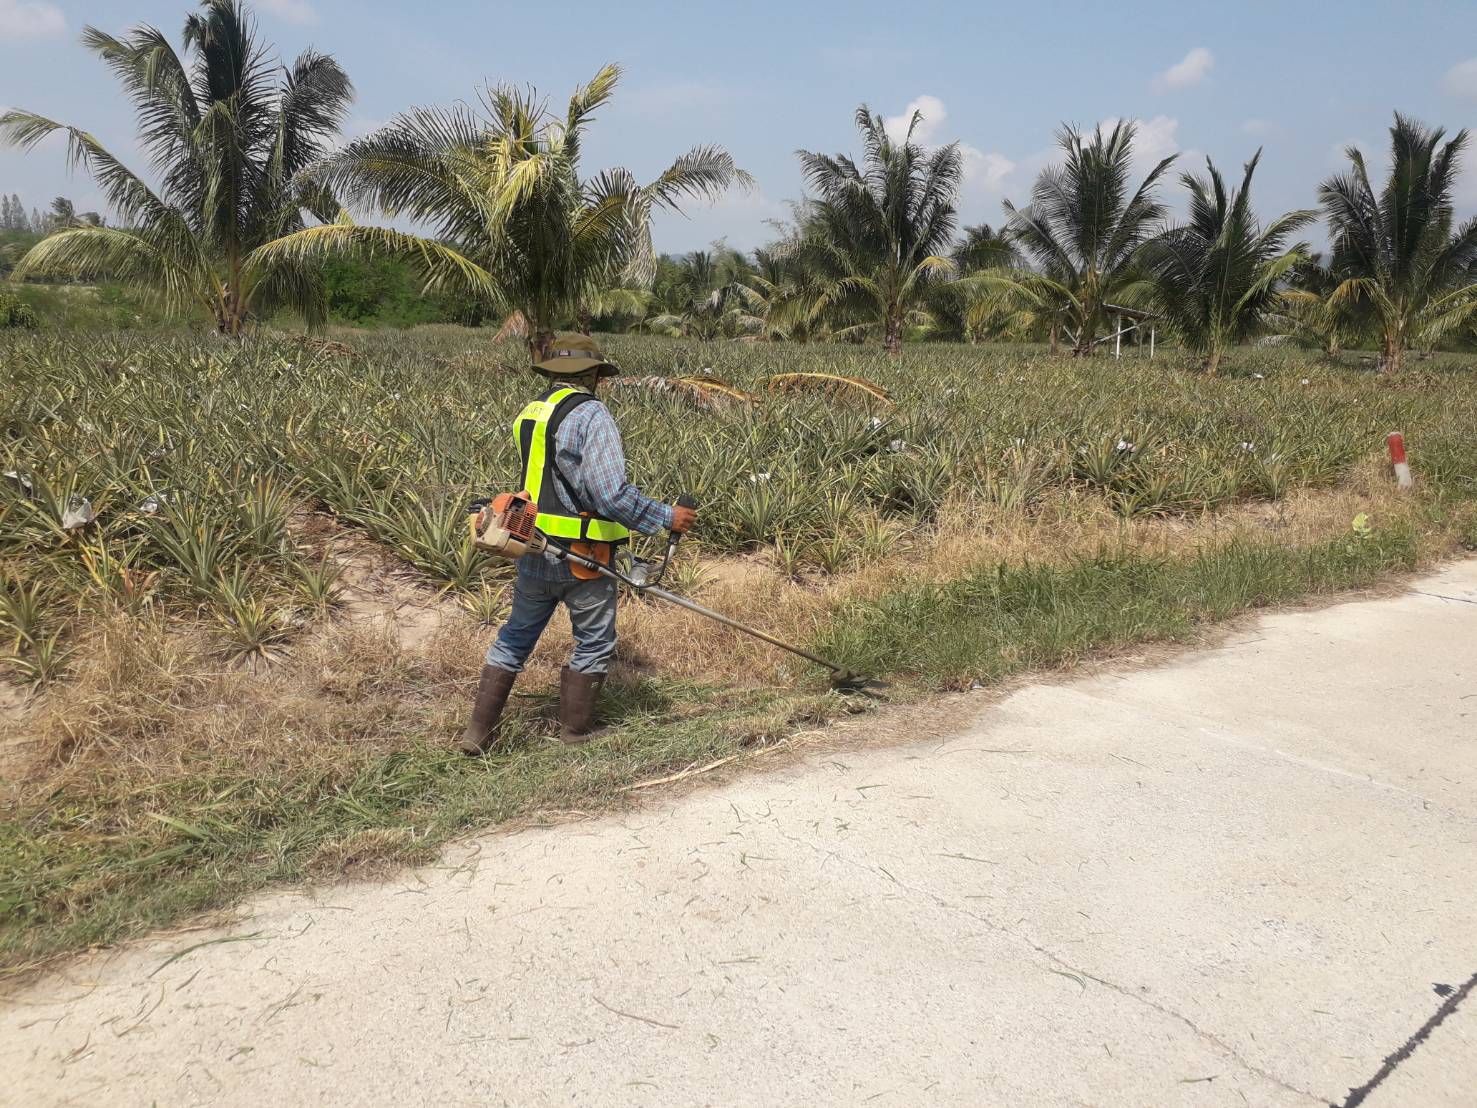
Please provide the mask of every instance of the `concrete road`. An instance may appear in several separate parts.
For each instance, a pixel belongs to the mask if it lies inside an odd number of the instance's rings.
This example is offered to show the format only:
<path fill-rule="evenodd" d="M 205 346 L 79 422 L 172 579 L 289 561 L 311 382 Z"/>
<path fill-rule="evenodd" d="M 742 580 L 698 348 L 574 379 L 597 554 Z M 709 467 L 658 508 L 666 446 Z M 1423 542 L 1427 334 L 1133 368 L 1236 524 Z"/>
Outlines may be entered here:
<path fill-rule="evenodd" d="M 655 795 L 623 816 L 484 837 L 453 849 L 443 864 L 392 881 L 270 896 L 226 929 L 143 943 L 80 961 L 9 999 L 0 1018 L 0 1098 L 9 1104 L 784 1105 L 1477 1105 L 1477 657 L 1477 561 L 1423 580 L 1402 596 L 1266 618 L 1215 647 L 1151 668 L 1024 687 L 996 704 L 964 696 L 922 713 L 912 742 L 860 734 L 815 744 L 788 765 Z"/>

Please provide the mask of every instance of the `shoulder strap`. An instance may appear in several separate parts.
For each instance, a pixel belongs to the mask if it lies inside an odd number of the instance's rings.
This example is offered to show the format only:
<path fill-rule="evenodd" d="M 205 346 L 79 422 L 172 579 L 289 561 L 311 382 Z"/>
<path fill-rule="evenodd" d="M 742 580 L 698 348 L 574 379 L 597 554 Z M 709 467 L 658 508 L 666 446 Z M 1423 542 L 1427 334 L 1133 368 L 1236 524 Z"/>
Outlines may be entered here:
<path fill-rule="evenodd" d="M 578 512 L 589 511 L 559 464 L 556 434 L 565 417 L 582 404 L 598 399 L 594 394 L 582 391 L 573 393 L 559 402 L 549 417 L 546 433 L 546 455 L 551 472 L 565 494 L 568 504 Z"/>

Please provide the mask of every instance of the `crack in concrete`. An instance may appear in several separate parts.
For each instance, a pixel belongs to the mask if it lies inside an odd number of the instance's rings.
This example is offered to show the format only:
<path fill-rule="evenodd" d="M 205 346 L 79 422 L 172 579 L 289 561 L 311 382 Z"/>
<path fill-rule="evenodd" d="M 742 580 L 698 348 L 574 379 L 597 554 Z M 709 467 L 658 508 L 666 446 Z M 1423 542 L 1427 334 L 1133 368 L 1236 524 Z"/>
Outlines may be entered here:
<path fill-rule="evenodd" d="M 1395 1051 L 1385 1058 L 1380 1068 L 1370 1080 L 1359 1087 L 1350 1089 L 1349 1096 L 1338 1108 L 1352 1108 L 1363 1103 L 1381 1084 L 1429 1038 L 1430 1034 L 1454 1012 L 1477 985 L 1477 973 L 1473 973 L 1460 988 L 1450 993 L 1432 1016 Z"/>
<path fill-rule="evenodd" d="M 993 919 L 954 902 L 929 889 L 906 883 L 888 872 L 883 875 L 900 888 L 929 899 L 938 907 L 963 915 L 1016 942 L 1024 945 L 1056 966 L 1093 982 L 1125 998 L 1147 1007 L 1180 1023 L 1217 1052 L 1248 1072 L 1284 1090 L 1327 1108 L 1329 1100 L 1289 1083 L 1245 1058 L 1233 1046 L 1214 1034 L 1202 1029 L 1186 1015 L 1124 986 L 1100 977 L 1067 961 L 1032 939 Z M 846 856 L 840 852 L 800 838 L 786 831 L 776 820 L 773 827 L 782 838 L 875 875 L 879 868 Z"/>
<path fill-rule="evenodd" d="M 1465 822 L 1477 822 L 1477 817 L 1413 790 L 1376 777 L 1371 774 L 1288 752 L 1232 729 L 1229 725 L 1212 717 L 1179 708 L 1170 704 L 1156 702 L 1148 705 L 1134 704 L 1137 709 L 1150 710 L 1157 716 L 1175 718 L 1193 727 L 1205 738 L 1237 749 L 1265 755 L 1294 766 L 1364 785 L 1418 802 L 1423 809 L 1438 812 Z M 1102 693 L 1075 688 L 1072 693 L 1102 704 L 1122 706 L 1124 702 Z"/>
<path fill-rule="evenodd" d="M 1441 594 L 1426 592 L 1419 590 L 1412 590 L 1415 594 L 1429 597 L 1451 601 L 1472 604 L 1477 604 L 1477 599 L 1448 596 Z"/>

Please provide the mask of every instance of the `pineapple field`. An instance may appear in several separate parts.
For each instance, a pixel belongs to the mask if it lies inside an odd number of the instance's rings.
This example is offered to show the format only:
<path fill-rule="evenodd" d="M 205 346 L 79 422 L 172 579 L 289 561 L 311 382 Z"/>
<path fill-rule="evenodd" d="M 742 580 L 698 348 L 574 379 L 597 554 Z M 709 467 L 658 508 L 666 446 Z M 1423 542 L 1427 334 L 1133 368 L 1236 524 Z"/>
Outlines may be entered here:
<path fill-rule="evenodd" d="M 488 562 L 465 542 L 465 506 L 474 495 L 515 485 L 519 470 L 507 429 L 539 382 L 514 368 L 522 351 L 448 331 L 355 336 L 352 344 L 259 340 L 236 351 L 214 343 L 90 338 L 8 339 L 5 354 L 0 527 L 7 665 L 26 681 L 55 679 L 88 616 L 111 606 L 202 621 L 227 657 L 271 656 L 334 607 L 336 567 L 311 539 L 326 526 L 352 529 L 384 548 L 410 580 L 454 597 L 492 622 L 509 568 Z M 701 557 L 765 552 L 781 575 L 798 580 L 842 574 L 893 555 L 933 530 L 945 505 L 976 501 L 996 512 L 1033 514 L 1044 501 L 1071 495 L 1081 510 L 1119 519 L 1193 516 L 1241 503 L 1278 503 L 1294 491 L 1334 488 L 1360 465 L 1379 462 L 1385 431 L 1405 430 L 1426 483 L 1456 494 L 1471 487 L 1477 379 L 1433 361 L 1429 370 L 1394 382 L 1275 351 L 1249 357 L 1234 378 L 1190 376 L 1166 360 L 1057 360 L 1026 348 L 920 347 L 900 359 L 843 348 L 690 343 L 623 337 L 609 340 L 628 371 L 606 395 L 624 430 L 633 480 L 667 500 L 691 490 L 702 504 Z"/>

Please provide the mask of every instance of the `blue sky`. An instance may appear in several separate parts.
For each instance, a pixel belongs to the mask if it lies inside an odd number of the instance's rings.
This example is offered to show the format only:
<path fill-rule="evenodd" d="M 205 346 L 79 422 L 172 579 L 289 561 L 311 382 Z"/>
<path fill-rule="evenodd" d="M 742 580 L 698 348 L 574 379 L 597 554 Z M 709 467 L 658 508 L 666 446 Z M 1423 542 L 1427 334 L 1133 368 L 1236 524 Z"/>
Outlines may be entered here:
<path fill-rule="evenodd" d="M 308 44 L 337 55 L 358 87 L 350 132 L 365 132 L 407 106 L 472 99 L 483 82 L 532 83 L 558 101 L 609 60 L 625 67 L 624 83 L 585 147 L 589 172 L 620 163 L 647 179 L 695 142 L 723 144 L 758 180 L 758 190 L 657 223 L 657 247 L 672 252 L 701 248 L 720 236 L 741 249 L 758 245 L 802 188 L 793 150 L 855 150 L 852 113 L 862 101 L 889 117 L 922 107 L 928 142 L 960 141 L 968 167 L 960 214 L 966 222 L 1001 222 L 1000 199 L 1024 200 L 1035 171 L 1052 157 L 1052 133 L 1063 120 L 1088 125 L 1118 116 L 1141 119 L 1143 162 L 1180 150 L 1184 166 L 1199 170 L 1207 153 L 1230 173 L 1264 145 L 1255 193 L 1263 216 L 1314 205 L 1317 182 L 1340 165 L 1342 147 L 1353 141 L 1383 163 L 1385 129 L 1395 108 L 1454 130 L 1477 122 L 1477 4 L 1447 0 L 1326 4 L 1253 0 L 1159 2 L 853 3 L 479 3 L 468 0 L 255 0 L 262 35 L 287 59 Z M 188 0 L 0 0 L 0 106 L 26 107 L 87 128 L 136 166 L 129 110 L 103 67 L 76 40 L 86 23 L 117 32 L 143 20 L 177 36 Z M 41 208 L 56 194 L 71 195 L 84 211 L 100 202 L 88 180 L 67 172 L 58 144 L 26 154 L 0 149 L 0 189 Z M 1477 209 L 1476 148 L 1460 189 L 1463 212 Z"/>

